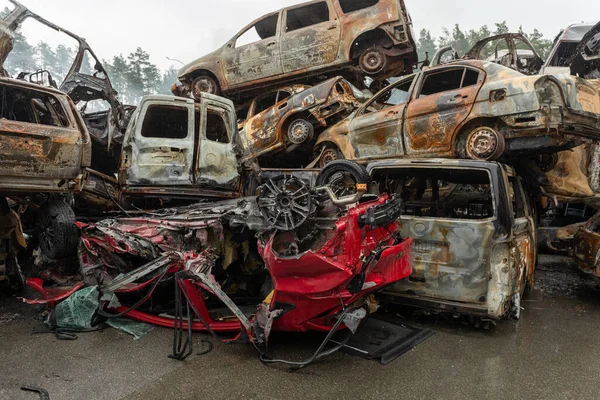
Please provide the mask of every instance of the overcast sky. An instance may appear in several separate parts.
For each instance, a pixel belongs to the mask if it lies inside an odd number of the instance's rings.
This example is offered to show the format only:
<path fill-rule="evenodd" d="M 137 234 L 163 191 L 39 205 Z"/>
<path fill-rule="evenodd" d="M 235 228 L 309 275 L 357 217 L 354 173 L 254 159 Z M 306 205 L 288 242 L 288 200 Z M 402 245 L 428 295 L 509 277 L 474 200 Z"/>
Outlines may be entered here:
<path fill-rule="evenodd" d="M 126 55 L 140 46 L 151 54 L 152 60 L 162 68 L 167 68 L 173 63 L 165 57 L 175 58 L 187 63 L 219 47 L 252 20 L 266 13 L 289 5 L 304 2 L 300 0 L 83 0 L 20 0 L 20 2 L 47 19 L 86 38 L 100 59 L 108 59 L 119 53 Z M 429 29 L 436 37 L 441 34 L 442 27 L 452 28 L 455 23 L 459 23 L 463 29 L 477 28 L 485 24 L 492 27 L 494 23 L 506 20 L 512 30 L 517 30 L 521 24 L 527 33 L 537 27 L 552 40 L 560 30 L 571 23 L 600 20 L 600 1 L 594 0 L 535 0 L 404 0 L 413 19 L 415 32 L 423 28 Z M 27 27 L 26 36 L 37 36 L 30 41 L 37 42 L 43 35 L 46 40 L 52 42 L 45 31 L 36 31 Z M 8 4 L 8 0 L 0 0 L 0 5 Z"/>

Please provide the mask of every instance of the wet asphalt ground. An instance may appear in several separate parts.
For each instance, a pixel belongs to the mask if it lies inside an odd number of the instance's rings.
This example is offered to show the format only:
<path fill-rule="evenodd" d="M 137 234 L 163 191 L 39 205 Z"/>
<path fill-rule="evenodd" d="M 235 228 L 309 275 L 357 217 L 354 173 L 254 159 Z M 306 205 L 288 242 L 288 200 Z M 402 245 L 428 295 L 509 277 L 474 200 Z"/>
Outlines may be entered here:
<path fill-rule="evenodd" d="M 435 329 L 436 334 L 413 350 L 387 366 L 339 353 L 305 369 L 290 374 L 286 368 L 263 365 L 258 361 L 257 352 L 249 345 L 228 346 L 216 344 L 210 353 L 181 362 L 170 359 L 173 332 L 158 328 L 136 342 L 129 336 L 114 330 L 83 334 L 76 341 L 59 341 L 52 335 L 31 335 L 32 328 L 42 326 L 37 319 L 38 310 L 21 304 L 14 298 L 0 298 L 0 399 L 37 399 L 37 395 L 20 391 L 21 385 L 37 385 L 49 391 L 51 399 L 333 399 L 341 398 L 384 399 L 598 399 L 600 390 L 600 347 L 598 343 L 600 328 L 600 283 L 581 274 L 566 258 L 542 257 L 536 278 L 536 289 L 527 295 L 523 303 L 524 312 L 520 321 L 503 321 L 490 331 L 478 330 L 454 321 L 431 317 L 414 317 L 401 310 L 399 316 L 407 324 Z M 270 350 L 273 354 L 289 359 L 301 360 L 311 354 L 319 342 L 319 337 L 292 335 L 278 338 Z M 196 349 L 201 351 L 203 335 L 195 335 Z"/>

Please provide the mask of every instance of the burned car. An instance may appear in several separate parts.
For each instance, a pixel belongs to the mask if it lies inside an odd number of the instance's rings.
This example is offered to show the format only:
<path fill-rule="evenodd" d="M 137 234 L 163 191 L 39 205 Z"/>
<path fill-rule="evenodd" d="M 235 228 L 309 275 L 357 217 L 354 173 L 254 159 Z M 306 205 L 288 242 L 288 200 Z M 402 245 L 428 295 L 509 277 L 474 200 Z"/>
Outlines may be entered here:
<path fill-rule="evenodd" d="M 244 152 L 242 162 L 252 159 L 257 159 L 262 167 L 281 165 L 287 167 L 307 165 L 317 136 L 328 126 L 332 126 L 346 117 L 363 102 L 367 100 L 367 96 L 341 77 L 336 77 L 313 87 L 305 85 L 286 86 L 255 98 L 248 107 L 245 121 L 240 123 L 240 135 Z M 284 153 L 284 161 L 277 157 L 278 153 Z"/>
<path fill-rule="evenodd" d="M 8 77 L 10 73 L 18 79 L 39 85 L 53 87 L 69 95 L 76 105 L 91 136 L 94 154 L 99 154 L 91 160 L 94 169 L 104 173 L 111 174 L 117 172 L 118 158 L 123 134 L 135 107 L 122 105 L 119 100 L 104 67 L 87 42 L 81 37 L 53 23 L 34 13 L 16 1 L 10 0 L 15 6 L 4 19 L 0 21 L 1 32 L 0 37 L 0 59 L 4 76 Z M 4 68 L 6 62 L 11 60 L 15 32 L 28 20 L 36 21 L 53 32 L 59 33 L 76 44 L 77 48 L 70 68 L 64 77 L 60 77 L 63 81 L 58 81 L 46 70 L 28 69 L 19 69 L 12 71 L 8 71 Z"/>
<path fill-rule="evenodd" d="M 90 136 L 79 114 L 70 98 L 63 92 L 27 82 L 0 77 L 0 85 L 3 108 L 0 123 L 0 195 L 9 197 L 26 208 L 30 207 L 35 214 L 35 230 L 38 234 L 41 248 L 48 257 L 55 259 L 63 257 L 76 250 L 78 237 L 75 215 L 70 206 L 74 193 L 81 190 L 86 172 L 91 163 L 92 147 Z"/>
<path fill-rule="evenodd" d="M 521 297 L 527 286 L 532 287 L 536 261 L 536 228 L 534 214 L 521 181 L 512 168 L 498 163 L 466 160 L 394 160 L 372 163 L 368 168 L 373 182 L 371 192 L 400 196 L 406 206 L 398 222 L 400 236 L 414 239 L 412 259 L 413 273 L 408 279 L 386 288 L 382 295 L 388 301 L 419 307 L 429 312 L 469 316 L 473 321 L 519 317 Z"/>
<path fill-rule="evenodd" d="M 412 72 L 417 59 L 411 21 L 403 0 L 316 0 L 283 9 L 260 18 L 243 29 L 220 49 L 189 64 L 180 70 L 179 79 L 182 84 L 173 88 L 175 95 L 191 95 L 198 100 L 202 92 L 232 96 L 243 92 L 246 97 L 287 81 L 309 78 L 308 85 L 318 81 L 317 75 L 338 74 L 343 70 L 373 77 L 379 80 Z"/>
<path fill-rule="evenodd" d="M 179 97 L 157 95 L 144 97 L 132 118 L 124 138 L 119 169 L 119 183 L 123 196 L 142 200 L 146 197 L 196 198 L 235 198 L 240 197 L 241 183 L 239 159 L 241 155 L 241 147 L 236 125 L 235 108 L 232 102 L 224 98 L 203 93 L 200 102 L 196 103 L 192 100 Z"/>
<path fill-rule="evenodd" d="M 453 63 L 426 70 L 399 80 L 380 92 L 341 123 L 323 132 L 318 139 L 315 152 L 320 155 L 322 165 L 333 159 L 343 158 L 360 162 L 391 157 L 455 157 L 488 160 L 496 160 L 503 156 L 528 155 L 539 153 L 553 153 L 600 139 L 600 93 L 597 85 L 582 79 L 564 75 L 528 76 L 494 63 L 478 61 L 458 61 Z"/>
<path fill-rule="evenodd" d="M 448 63 L 459 59 L 466 60 L 478 60 L 492 62 L 496 63 L 520 72 L 527 75 L 534 75 L 539 73 L 545 61 L 539 55 L 534 47 L 525 34 L 519 33 L 507 33 L 489 37 L 478 41 L 462 58 L 452 46 L 445 47 L 439 50 L 434 56 L 430 66 L 433 67 Z"/>
<path fill-rule="evenodd" d="M 546 62 L 541 71 L 542 74 L 549 74 L 568 73 L 589 79 L 596 79 L 600 78 L 600 68 L 598 48 L 598 37 L 600 30 L 600 24 L 584 23 L 571 25 L 562 31 L 555 40 L 554 45 Z"/>

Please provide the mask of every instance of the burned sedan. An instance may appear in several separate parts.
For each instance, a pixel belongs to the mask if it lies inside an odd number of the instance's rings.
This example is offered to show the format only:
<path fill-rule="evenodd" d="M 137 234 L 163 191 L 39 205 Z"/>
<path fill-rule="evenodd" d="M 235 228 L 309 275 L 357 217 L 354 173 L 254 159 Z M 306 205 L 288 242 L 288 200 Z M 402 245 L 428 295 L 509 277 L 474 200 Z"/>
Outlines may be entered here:
<path fill-rule="evenodd" d="M 497 163 L 466 160 L 427 160 L 419 161 L 396 160 L 373 163 L 368 167 L 374 184 L 370 191 L 400 196 L 404 200 L 405 209 L 399 221 L 399 234 L 414 239 L 412 260 L 414 273 L 408 279 L 390 286 L 382 294 L 388 301 L 420 307 L 430 312 L 469 316 L 475 319 L 492 320 L 507 317 L 518 318 L 520 314 L 520 302 L 526 286 L 532 287 L 536 258 L 536 240 L 535 221 L 520 179 L 511 168 Z"/>
<path fill-rule="evenodd" d="M 380 80 L 412 71 L 417 59 L 411 21 L 403 0 L 315 0 L 274 12 L 258 19 L 243 29 L 220 49 L 191 63 L 180 70 L 179 79 L 183 85 L 173 87 L 175 95 L 191 95 L 198 100 L 202 92 L 231 96 L 244 92 L 246 97 L 287 81 L 305 79 L 314 83 L 317 75 L 333 74 L 337 76 L 342 69 L 362 76 L 366 75 Z"/>
<path fill-rule="evenodd" d="M 459 61 L 430 69 L 399 80 L 376 95 L 344 121 L 322 133 L 317 142 L 316 153 L 321 155 L 321 165 L 337 157 L 366 163 L 370 160 L 394 157 L 428 158 L 435 157 L 455 157 L 488 160 L 495 160 L 505 155 L 513 156 L 555 152 L 600 139 L 600 92 L 597 84 L 578 78 L 564 75 L 528 76 L 494 63 L 478 61 Z"/>
<path fill-rule="evenodd" d="M 314 87 L 303 85 L 295 85 L 281 88 L 258 97 L 250 104 L 245 121 L 240 124 L 240 135 L 244 151 L 242 161 L 257 158 L 262 167 L 281 165 L 286 167 L 299 166 L 308 164 L 317 135 L 327 127 L 332 126 L 346 117 L 368 97 L 340 76 L 326 81 Z"/>

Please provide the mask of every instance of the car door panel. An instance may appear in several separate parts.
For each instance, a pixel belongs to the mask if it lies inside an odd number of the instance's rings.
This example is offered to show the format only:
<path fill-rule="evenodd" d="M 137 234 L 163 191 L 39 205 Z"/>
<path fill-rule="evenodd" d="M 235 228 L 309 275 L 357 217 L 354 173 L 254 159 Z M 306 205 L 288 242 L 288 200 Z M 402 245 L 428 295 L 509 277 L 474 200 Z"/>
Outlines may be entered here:
<path fill-rule="evenodd" d="M 173 186 L 190 185 L 194 184 L 193 173 L 195 120 L 193 106 L 189 104 L 174 104 L 170 102 L 155 101 L 143 103 L 140 115 L 141 120 L 136 123 L 135 127 L 134 138 L 131 142 L 131 162 L 127 172 L 127 185 L 136 186 Z M 184 113 L 187 118 L 187 127 L 186 136 L 170 137 L 166 123 L 163 137 L 149 137 L 145 130 L 149 126 L 153 126 L 164 121 L 164 115 L 158 110 L 171 110 L 178 113 Z"/>
<path fill-rule="evenodd" d="M 329 7 L 329 21 L 322 22 L 317 24 L 291 31 L 287 31 L 287 28 L 283 28 L 281 44 L 281 53 L 283 72 L 288 73 L 305 69 L 311 69 L 318 68 L 335 61 L 338 53 L 341 27 L 340 22 L 333 8 L 326 2 L 322 2 Z M 287 27 L 288 16 L 293 10 L 287 10 L 285 14 L 286 22 L 283 26 Z M 315 4 L 302 7 L 311 7 Z"/>
<path fill-rule="evenodd" d="M 383 158 L 402 155 L 404 154 L 404 148 L 401 138 L 402 118 L 407 104 L 402 104 L 397 106 L 386 108 L 382 110 L 357 116 L 350 122 L 350 140 L 356 151 L 357 158 L 366 158 L 370 159 Z"/>
<path fill-rule="evenodd" d="M 238 167 L 237 156 L 232 139 L 235 131 L 234 118 L 230 115 L 228 110 L 219 103 L 206 99 L 202 103 L 201 125 L 196 176 L 196 183 L 201 186 L 207 185 L 214 186 L 234 191 L 239 189 L 239 181 L 240 179 Z M 215 141 L 207 137 L 207 130 L 211 130 L 211 125 L 215 122 L 222 124 L 227 131 L 228 140 Z"/>
<path fill-rule="evenodd" d="M 458 89 L 441 92 L 418 98 L 414 98 L 408 105 L 404 126 L 407 154 L 419 154 L 444 155 L 452 152 L 454 145 L 454 135 L 457 129 L 470 114 L 482 84 L 481 77 L 477 84 Z"/>
<path fill-rule="evenodd" d="M 259 41 L 238 47 L 232 41 L 223 51 L 223 69 L 226 81 L 229 86 L 235 86 L 282 74 L 283 70 L 281 62 L 281 45 L 278 33 L 276 35 Z"/>

